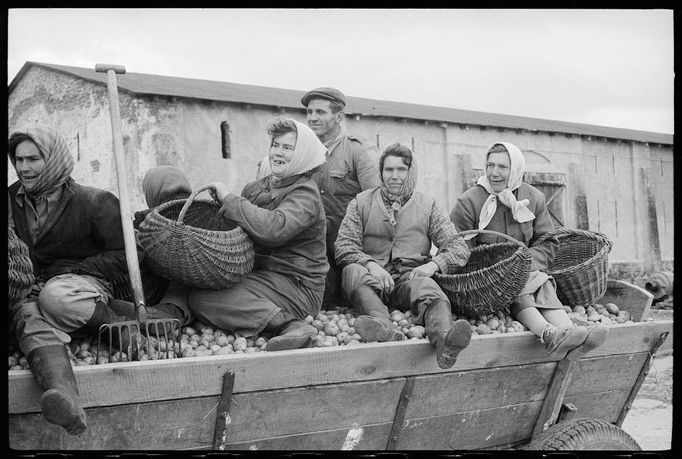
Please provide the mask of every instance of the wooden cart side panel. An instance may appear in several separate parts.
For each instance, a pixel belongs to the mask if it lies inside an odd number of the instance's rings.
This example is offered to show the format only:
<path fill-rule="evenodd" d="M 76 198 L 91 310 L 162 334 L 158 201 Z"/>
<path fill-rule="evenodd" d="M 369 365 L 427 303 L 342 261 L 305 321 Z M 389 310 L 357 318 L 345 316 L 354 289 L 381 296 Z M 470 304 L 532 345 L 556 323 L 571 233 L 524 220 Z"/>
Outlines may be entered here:
<path fill-rule="evenodd" d="M 544 348 L 531 332 L 513 334 L 475 336 L 469 347 L 462 351 L 455 366 L 448 370 L 440 370 L 435 363 L 432 346 L 425 340 L 369 344 L 363 346 L 307 349 L 235 356 L 220 356 L 140 362 L 133 362 L 74 368 L 84 407 L 102 406 L 220 395 L 222 388 L 222 376 L 228 369 L 235 372 L 235 393 L 247 392 L 357 381 L 365 381 L 417 375 L 442 374 L 466 370 L 547 362 Z M 620 325 L 611 327 L 608 341 L 587 356 L 599 356 L 647 351 L 663 331 L 672 331 L 672 321 Z M 8 373 L 8 413 L 40 412 L 39 401 L 41 392 L 29 371 L 17 371 Z"/>
<path fill-rule="evenodd" d="M 481 370 L 472 370 L 440 375 L 432 375 L 416 377 L 414 386 L 404 419 L 416 419 L 443 416 L 480 409 L 483 410 L 502 406 L 541 401 L 544 397 L 548 383 L 552 376 L 556 362 L 546 362 L 536 364 L 520 365 Z"/>
<path fill-rule="evenodd" d="M 360 426 L 356 425 L 346 428 L 301 434 L 296 434 L 238 443 L 230 443 L 226 444 L 226 450 L 280 450 L 284 451 L 299 450 L 309 451 L 313 450 L 351 450 L 360 451 L 367 450 L 380 451 L 386 448 L 387 439 L 390 434 L 392 423 L 383 423 L 381 424 Z"/>
<path fill-rule="evenodd" d="M 576 411 L 569 416 L 572 418 L 592 418 L 604 420 L 604 421 L 614 423 L 617 419 L 625 403 L 630 392 L 629 388 L 608 391 L 580 394 L 566 395 L 563 403 L 569 403 L 575 405 Z"/>
<path fill-rule="evenodd" d="M 580 359 L 573 371 L 572 381 L 566 393 L 567 396 L 603 392 L 611 390 L 628 390 L 632 388 L 646 360 L 647 353 L 638 353 L 634 354 L 625 354 L 614 356 L 608 356 Z"/>
<path fill-rule="evenodd" d="M 363 432 L 366 426 L 372 426 L 372 436 L 387 431 L 383 438 L 364 438 L 363 447 L 380 443 L 385 449 L 398 400 L 406 379 L 397 378 L 390 380 L 339 384 L 238 394 L 233 394 L 230 405 L 229 419 L 227 423 L 226 447 L 253 445 L 260 448 L 277 445 L 282 446 L 298 436 L 313 448 L 322 447 L 323 438 L 315 438 L 318 433 L 328 440 L 343 437 L 338 444 L 327 443 L 326 449 L 339 449 L 343 446 L 345 437 L 355 431 Z M 76 437 L 70 436 L 61 429 L 49 424 L 38 413 L 10 416 L 10 447 L 18 449 L 141 449 L 211 449 L 219 398 L 214 396 L 170 401 L 155 402 L 87 409 L 88 431 Z M 272 437 L 292 437 L 273 442 Z M 35 432 L 46 432 L 41 437 L 36 439 Z M 295 450 L 303 446 L 288 445 Z"/>

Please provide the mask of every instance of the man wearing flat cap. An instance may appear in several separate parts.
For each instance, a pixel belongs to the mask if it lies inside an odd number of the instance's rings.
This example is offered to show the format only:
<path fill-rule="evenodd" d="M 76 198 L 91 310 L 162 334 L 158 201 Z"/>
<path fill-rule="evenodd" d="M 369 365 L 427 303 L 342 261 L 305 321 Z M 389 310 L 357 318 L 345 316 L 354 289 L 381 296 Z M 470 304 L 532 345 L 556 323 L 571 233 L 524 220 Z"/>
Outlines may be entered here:
<path fill-rule="evenodd" d="M 301 102 L 307 109 L 307 123 L 327 149 L 327 160 L 316 174 L 316 181 L 319 187 L 326 215 L 327 230 L 326 235 L 328 261 L 330 265 L 326 280 L 323 307 L 341 305 L 341 272 L 336 263 L 334 256 L 334 243 L 349 202 L 360 192 L 380 186 L 380 177 L 377 166 L 378 152 L 375 145 L 362 138 L 347 133 L 342 123 L 346 101 L 344 94 L 336 88 L 322 87 L 309 91 L 302 97 Z"/>

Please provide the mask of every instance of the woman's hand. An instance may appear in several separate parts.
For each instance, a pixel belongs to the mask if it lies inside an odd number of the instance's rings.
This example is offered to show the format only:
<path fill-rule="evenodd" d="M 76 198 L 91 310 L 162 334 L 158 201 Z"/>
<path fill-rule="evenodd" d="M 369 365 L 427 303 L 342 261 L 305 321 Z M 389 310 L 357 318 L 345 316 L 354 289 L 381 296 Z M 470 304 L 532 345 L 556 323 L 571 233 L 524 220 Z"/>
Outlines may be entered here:
<path fill-rule="evenodd" d="M 384 269 L 374 261 L 369 261 L 366 266 L 368 270 L 370 275 L 376 279 L 379 283 L 384 293 L 389 294 L 394 290 L 395 284 L 390 274 Z"/>
<path fill-rule="evenodd" d="M 223 200 L 228 193 L 229 195 L 229 190 L 225 184 L 221 182 L 213 182 L 207 185 L 207 189 L 211 195 L 213 199 L 217 201 L 222 204 Z"/>
<path fill-rule="evenodd" d="M 416 277 L 432 277 L 439 269 L 438 265 L 435 262 L 432 261 L 417 267 L 410 272 L 409 279 L 412 279 Z"/>

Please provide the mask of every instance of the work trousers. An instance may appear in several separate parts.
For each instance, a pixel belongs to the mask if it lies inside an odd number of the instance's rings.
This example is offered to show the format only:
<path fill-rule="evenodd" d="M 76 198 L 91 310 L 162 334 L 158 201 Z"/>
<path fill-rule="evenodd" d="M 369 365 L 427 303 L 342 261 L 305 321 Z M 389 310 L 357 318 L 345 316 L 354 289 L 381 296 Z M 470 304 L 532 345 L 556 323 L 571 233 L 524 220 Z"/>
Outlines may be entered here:
<path fill-rule="evenodd" d="M 109 302 L 111 298 L 111 283 L 88 275 L 64 274 L 49 279 L 38 295 L 30 295 L 26 300 L 16 303 L 9 313 L 9 326 L 10 336 L 15 336 L 21 351 L 26 355 L 38 347 L 57 344 L 68 344 L 71 340 L 69 333 L 77 331 L 85 325 L 92 316 L 97 301 Z"/>
<path fill-rule="evenodd" d="M 189 306 L 195 316 L 201 321 L 227 331 L 238 332 L 245 336 L 255 336 L 261 333 L 276 314 L 281 311 L 286 317 L 304 319 L 307 315 L 316 316 L 321 307 L 323 292 L 303 286 L 297 278 L 272 271 L 261 270 L 249 272 L 240 283 L 230 288 L 218 290 L 202 289 L 192 289 L 189 295 Z"/>
<path fill-rule="evenodd" d="M 450 303 L 447 297 L 442 290 L 432 278 L 422 277 L 408 279 L 412 268 L 404 267 L 395 268 L 391 265 L 386 268 L 396 284 L 394 290 L 389 294 L 384 294 L 378 281 L 370 275 L 368 269 L 362 265 L 353 263 L 344 268 L 342 274 L 342 288 L 345 301 L 352 306 L 351 297 L 352 292 L 362 285 L 368 285 L 377 293 L 388 307 L 402 311 L 411 310 L 417 324 L 423 324 L 423 315 L 428 305 L 435 300 L 443 300 Z"/>

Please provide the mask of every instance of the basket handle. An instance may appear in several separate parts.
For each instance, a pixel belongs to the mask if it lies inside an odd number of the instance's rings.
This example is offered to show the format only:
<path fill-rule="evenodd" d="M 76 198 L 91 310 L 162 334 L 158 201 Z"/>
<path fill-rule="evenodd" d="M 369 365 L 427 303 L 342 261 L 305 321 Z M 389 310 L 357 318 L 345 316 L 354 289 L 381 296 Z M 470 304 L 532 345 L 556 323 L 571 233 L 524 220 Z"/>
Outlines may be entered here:
<path fill-rule="evenodd" d="M 206 185 L 195 190 L 190 194 L 182 208 L 178 217 L 177 223 L 182 224 L 185 215 L 194 200 L 196 196 L 202 192 L 211 188 L 210 185 Z"/>
<path fill-rule="evenodd" d="M 456 234 L 457 237 L 466 235 L 471 234 L 477 234 L 484 233 L 493 235 L 504 238 L 521 246 L 522 248 L 527 246 L 523 243 L 506 234 L 491 230 L 485 230 L 475 229 L 473 230 L 467 230 L 460 232 Z"/>

